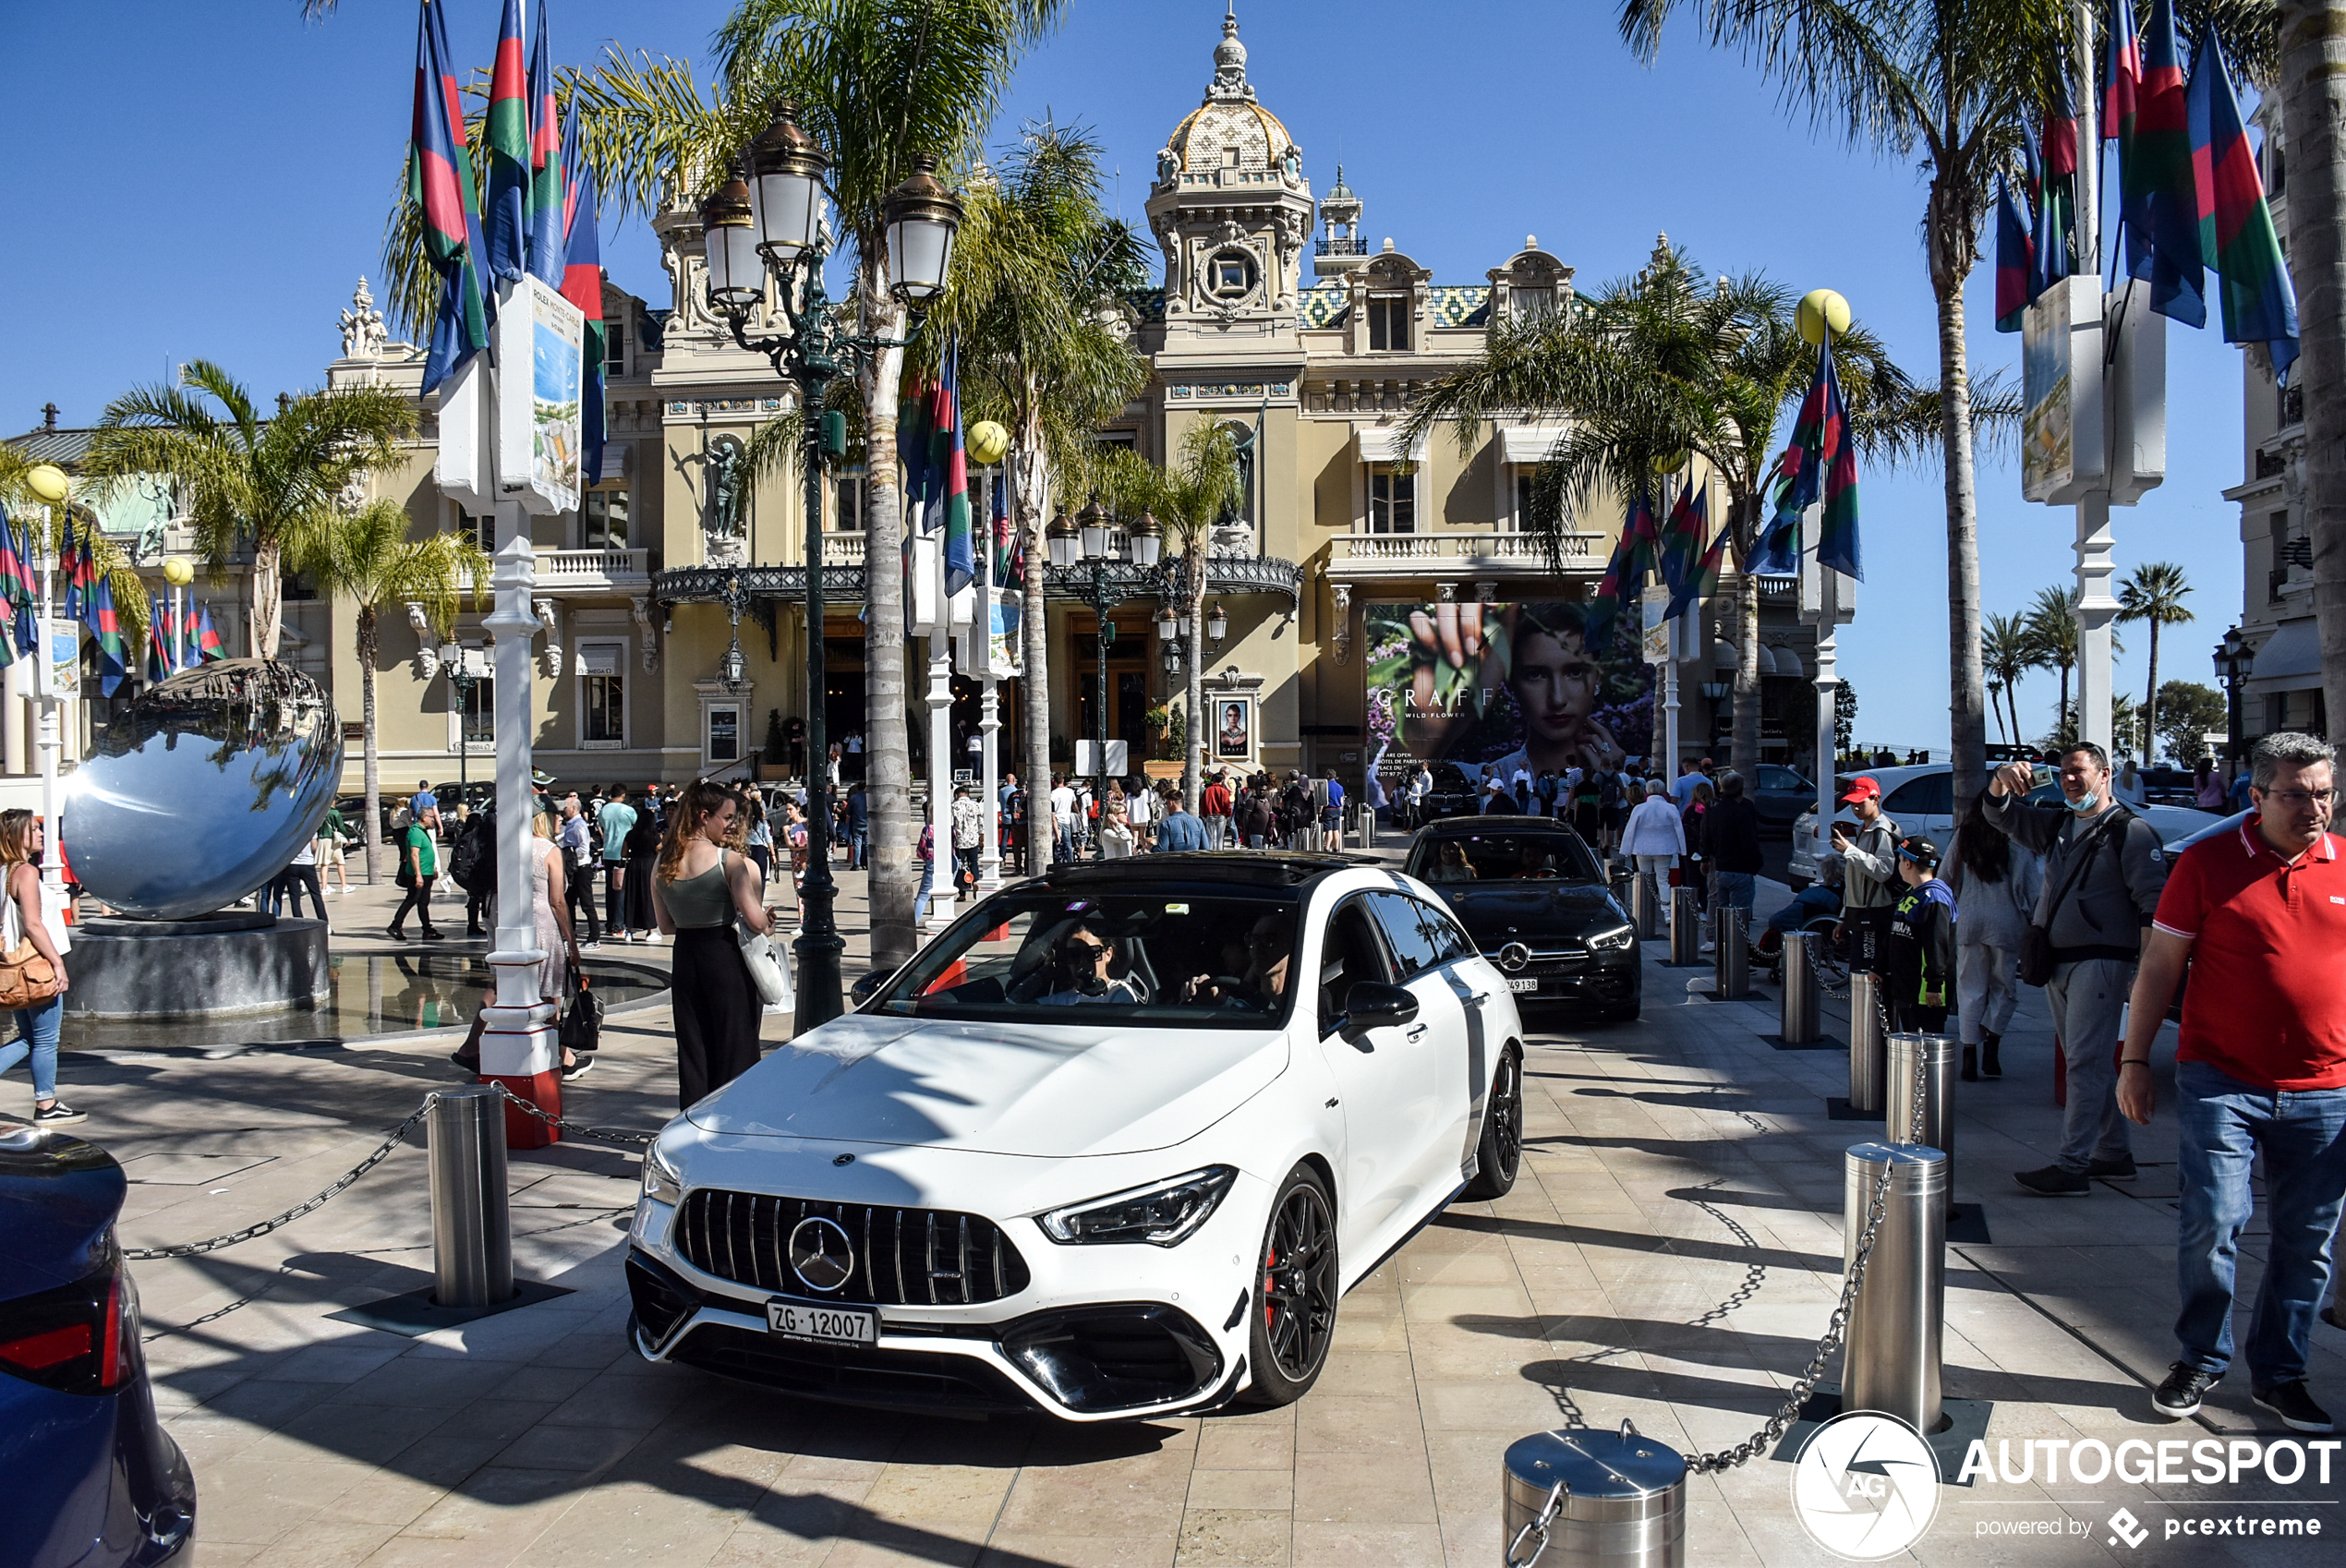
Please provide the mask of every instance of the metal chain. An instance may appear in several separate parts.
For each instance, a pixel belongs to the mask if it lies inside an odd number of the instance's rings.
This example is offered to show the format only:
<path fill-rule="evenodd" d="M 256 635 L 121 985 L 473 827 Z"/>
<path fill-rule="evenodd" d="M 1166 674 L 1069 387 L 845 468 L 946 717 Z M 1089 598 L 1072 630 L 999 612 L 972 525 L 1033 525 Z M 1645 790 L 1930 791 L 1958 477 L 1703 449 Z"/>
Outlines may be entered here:
<path fill-rule="evenodd" d="M 1549 1545 L 1553 1522 L 1560 1511 L 1566 1488 L 1565 1480 L 1559 1479 L 1554 1484 L 1540 1514 L 1523 1526 L 1510 1541 L 1505 1554 L 1505 1568 L 1533 1568 Z M 1518 1561 L 1517 1554 L 1527 1538 L 1536 1534 L 1539 1541 L 1530 1557 Z"/>
<path fill-rule="evenodd" d="M 574 1136 L 639 1148 L 647 1148 L 656 1141 L 658 1133 L 639 1133 L 613 1128 L 596 1128 L 570 1121 L 548 1112 L 528 1101 L 513 1093 L 509 1087 L 501 1081 L 495 1081 L 494 1088 L 510 1104 L 535 1118 Z"/>
<path fill-rule="evenodd" d="M 264 1236 L 311 1212 L 349 1188 L 390 1154 L 441 1098 L 439 1092 L 428 1092 L 417 1108 L 392 1129 L 368 1156 L 327 1188 L 299 1205 L 242 1230 L 198 1242 L 150 1248 L 125 1248 L 124 1256 L 134 1260 L 193 1257 Z"/>

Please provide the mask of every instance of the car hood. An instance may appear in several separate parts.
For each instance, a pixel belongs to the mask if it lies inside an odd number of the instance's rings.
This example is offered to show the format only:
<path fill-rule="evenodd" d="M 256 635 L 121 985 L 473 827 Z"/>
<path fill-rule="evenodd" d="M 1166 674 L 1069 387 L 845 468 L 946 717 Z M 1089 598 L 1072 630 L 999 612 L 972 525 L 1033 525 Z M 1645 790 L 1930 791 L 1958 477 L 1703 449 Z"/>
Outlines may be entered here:
<path fill-rule="evenodd" d="M 1483 884 L 1433 884 L 1477 942 L 1487 947 L 1518 937 L 1573 935 L 1618 926 L 1626 918 L 1605 887 L 1590 884 L 1497 882 Z"/>
<path fill-rule="evenodd" d="M 1180 1144 L 1215 1124 L 1276 1080 L 1288 1062 L 1285 1033 L 1280 1031 L 964 1024 L 851 1013 L 776 1051 L 741 1079 L 687 1110 L 694 1126 L 717 1133 L 949 1149 L 1051 1158 L 1136 1152 Z"/>

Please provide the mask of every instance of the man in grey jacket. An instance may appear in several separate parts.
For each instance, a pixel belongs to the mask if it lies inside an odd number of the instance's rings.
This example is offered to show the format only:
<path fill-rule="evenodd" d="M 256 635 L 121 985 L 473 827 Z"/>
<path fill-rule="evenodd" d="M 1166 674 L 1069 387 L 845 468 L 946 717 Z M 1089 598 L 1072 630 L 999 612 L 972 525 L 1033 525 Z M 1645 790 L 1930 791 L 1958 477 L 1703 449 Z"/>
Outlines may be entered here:
<path fill-rule="evenodd" d="M 1838 820 L 1831 826 L 1832 848 L 1842 859 L 1844 867 L 1842 925 L 1838 935 L 1851 943 L 1852 968 L 1879 972 L 1893 909 L 1905 890 L 1896 869 L 1899 826 L 1881 813 L 1882 794 L 1878 779 L 1860 775 L 1840 799 L 1856 819 L 1856 832 Z"/>
<path fill-rule="evenodd" d="M 2055 1164 L 2014 1175 L 2024 1188 L 2047 1196 L 2086 1195 L 2092 1178 L 2129 1179 L 2136 1175 L 2126 1128 L 2115 1103 L 2115 1048 L 2139 953 L 2141 935 L 2155 911 L 2168 874 L 2159 836 L 2150 825 L 2115 801 L 2108 756 L 2098 745 L 2081 742 L 2063 754 L 2061 771 L 2062 805 L 2031 805 L 2026 798 L 2034 782 L 2030 766 L 2015 762 L 1998 770 L 1981 804 L 1984 816 L 2015 842 L 2047 858 L 2032 923 L 2046 927 L 2058 966 L 2045 989 L 2067 1068 L 2067 1099 L 2062 1144 Z"/>

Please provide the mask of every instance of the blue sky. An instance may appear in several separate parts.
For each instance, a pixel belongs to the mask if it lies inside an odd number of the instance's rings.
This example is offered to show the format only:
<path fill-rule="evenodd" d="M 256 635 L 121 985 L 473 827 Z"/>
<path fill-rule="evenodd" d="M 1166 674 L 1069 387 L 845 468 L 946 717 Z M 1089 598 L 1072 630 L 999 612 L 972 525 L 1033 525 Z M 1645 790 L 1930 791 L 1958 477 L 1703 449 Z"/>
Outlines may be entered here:
<path fill-rule="evenodd" d="M 69 425 L 93 422 L 107 398 L 196 356 L 218 359 L 263 396 L 316 383 L 339 346 L 334 323 L 358 273 L 372 275 L 406 135 L 416 14 L 410 0 L 350 0 L 324 25 L 300 23 L 296 0 L 80 0 L 67 6 L 9 0 L 0 7 L 0 46 L 14 62 L 6 207 L 18 217 L 0 241 L 0 296 L 16 301 L 13 351 L 0 361 L 0 432 L 31 428 L 53 399 Z M 1785 119 L 1771 89 L 1680 28 L 1650 70 L 1620 46 L 1603 0 L 1457 0 L 1433 10 L 1400 0 L 1256 4 L 1240 7 L 1251 81 L 1303 147 L 1307 176 L 1324 191 L 1340 157 L 1373 243 L 1388 235 L 1445 282 L 1475 283 L 1533 233 L 1591 285 L 1637 269 L 1663 230 L 1710 271 L 1765 271 L 1796 288 L 1832 285 L 1918 377 L 1936 377 L 1936 325 L 1918 235 L 1924 187 L 1911 165 L 1854 153 Z M 1202 94 L 1219 32 L 1220 0 L 1087 0 L 1022 68 L 998 135 L 1046 113 L 1094 127 L 1119 168 L 1124 212 L 1137 221 L 1155 150 Z M 2119 569 L 2167 558 L 2187 568 L 2199 620 L 2164 638 L 2161 676 L 2212 681 L 2207 650 L 2241 612 L 2237 512 L 2218 492 L 2241 478 L 2241 354 L 2205 331 L 2170 333 L 2170 461 L 2167 485 L 2115 519 Z M 1946 672 L 1944 510 L 1936 470 L 1864 476 L 1865 586 L 1841 665 L 1859 692 L 1859 738 L 1870 743 L 1944 747 Z M 2016 609 L 2042 585 L 2069 582 L 2072 512 L 2021 502 L 2013 464 L 1989 460 L 1980 467 L 1982 583 L 1989 609 Z M 588 63 L 607 42 L 703 61 L 720 0 L 560 0 L 550 19 L 563 61 Z M 604 237 L 606 263 L 623 287 L 659 299 L 663 282 L 649 236 L 639 224 Z M 1967 294 L 1974 368 L 2016 367 L 2018 337 L 1991 331 L 1991 277 L 1983 265 Z M 486 62 L 497 26 L 498 0 L 448 0 L 458 56 Z M 2042 675 L 2022 689 L 2024 724 L 2050 724 L 2055 682 Z M 2116 684 L 2139 697 L 2146 638 L 2132 628 Z M 72 61 L 104 62 L 103 89 Z"/>

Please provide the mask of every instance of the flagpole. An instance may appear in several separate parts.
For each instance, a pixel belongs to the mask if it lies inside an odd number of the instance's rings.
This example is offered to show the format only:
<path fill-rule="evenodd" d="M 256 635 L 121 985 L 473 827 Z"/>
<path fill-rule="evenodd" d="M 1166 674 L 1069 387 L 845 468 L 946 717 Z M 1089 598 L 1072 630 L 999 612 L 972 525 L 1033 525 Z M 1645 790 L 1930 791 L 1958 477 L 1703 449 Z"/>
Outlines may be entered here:
<path fill-rule="evenodd" d="M 986 513 L 986 538 L 976 553 L 980 568 L 980 600 L 973 628 L 980 690 L 982 846 L 976 891 L 983 896 L 1002 887 L 998 733 L 1000 728 L 997 675 L 994 669 L 993 638 L 996 585 L 993 579 L 997 542 L 993 512 L 1007 470 L 998 464 L 988 472 Z"/>
<path fill-rule="evenodd" d="M 928 640 L 929 681 L 926 697 L 929 718 L 928 758 L 932 890 L 924 928 L 933 934 L 944 930 L 957 914 L 957 864 L 952 854 L 950 721 L 951 689 L 950 605 L 947 590 L 949 519 L 942 518 L 934 537 L 936 599 Z M 931 486 L 940 482 L 932 475 Z"/>
<path fill-rule="evenodd" d="M 2120 607 L 2109 592 L 2114 567 L 2110 521 L 2111 495 L 2106 488 L 2078 497 L 2074 509 L 2074 564 L 2079 628 L 2076 737 L 2111 750 L 2113 742 L 2111 711 L 2113 686 L 2111 623 Z M 2098 101 L 2095 91 L 2093 10 L 2084 0 L 2073 0 L 2072 12 L 2077 36 L 2072 64 L 2079 85 L 2077 131 L 2080 146 L 2075 240 L 2076 261 L 2094 287 L 2093 325 L 2099 330 L 2106 307 L 2098 255 Z M 2104 399 L 2102 429 L 2110 429 L 2108 392 L 2113 377 L 2098 377 Z M 2097 353 L 2110 340 L 2098 332 L 2091 342 Z M 2087 144 L 2095 148 L 2095 158 L 2083 155 Z"/>
<path fill-rule="evenodd" d="M 63 837 L 57 800 L 58 758 L 63 739 L 52 671 L 49 622 L 52 604 L 54 556 L 45 529 L 39 549 L 40 604 L 34 668 L 39 705 L 37 744 L 41 766 L 42 823 L 47 837 L 41 874 L 43 914 L 65 910 L 67 898 L 63 875 Z M 69 525 L 69 505 L 61 504 L 52 509 Z"/>

